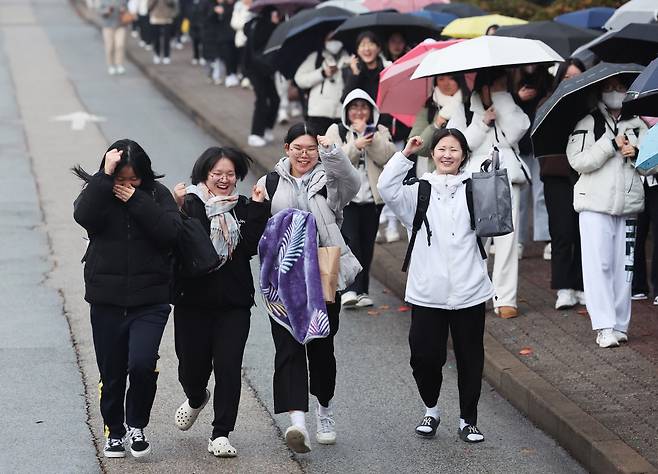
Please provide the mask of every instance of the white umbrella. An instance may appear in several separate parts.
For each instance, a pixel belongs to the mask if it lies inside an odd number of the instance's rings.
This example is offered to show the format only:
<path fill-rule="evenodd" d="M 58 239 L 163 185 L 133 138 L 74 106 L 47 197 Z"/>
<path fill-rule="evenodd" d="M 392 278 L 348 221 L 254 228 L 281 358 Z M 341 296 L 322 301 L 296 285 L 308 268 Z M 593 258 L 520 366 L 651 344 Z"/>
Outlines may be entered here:
<path fill-rule="evenodd" d="M 341 8 L 347 10 L 356 14 L 366 13 L 370 11 L 368 8 L 363 5 L 362 0 L 329 0 L 321 3 L 315 7 L 318 8 L 322 8 L 331 6 Z"/>
<path fill-rule="evenodd" d="M 536 40 L 497 36 L 482 36 L 455 44 L 427 55 L 412 75 L 411 79 L 415 79 L 430 76 L 501 66 L 511 66 L 524 64 L 560 62 L 565 60 L 551 48 L 541 41 Z"/>
<path fill-rule="evenodd" d="M 658 21 L 658 0 L 631 0 L 618 8 L 612 16 L 604 23 L 604 28 L 608 30 L 618 30 L 631 23 L 649 23 L 654 21 Z"/>

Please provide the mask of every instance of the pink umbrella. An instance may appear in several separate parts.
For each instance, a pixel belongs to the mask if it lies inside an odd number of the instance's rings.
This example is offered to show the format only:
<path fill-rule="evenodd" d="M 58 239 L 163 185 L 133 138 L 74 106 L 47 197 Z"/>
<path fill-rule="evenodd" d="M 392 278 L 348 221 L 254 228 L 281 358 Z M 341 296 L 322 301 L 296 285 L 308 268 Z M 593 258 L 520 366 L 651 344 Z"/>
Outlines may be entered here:
<path fill-rule="evenodd" d="M 449 0 L 364 0 L 363 5 L 372 11 L 375 11 L 387 9 L 394 9 L 401 13 L 407 13 L 423 9 L 425 6 L 436 3 L 449 3 Z"/>
<path fill-rule="evenodd" d="M 398 120 L 408 126 L 413 126 L 416 113 L 420 110 L 432 91 L 433 83 L 432 77 L 415 80 L 410 79 L 412 74 L 427 54 L 432 51 L 445 48 L 464 40 L 436 41 L 429 39 L 421 43 L 387 67 L 381 71 L 377 100 L 377 106 L 381 112 L 389 113 Z"/>

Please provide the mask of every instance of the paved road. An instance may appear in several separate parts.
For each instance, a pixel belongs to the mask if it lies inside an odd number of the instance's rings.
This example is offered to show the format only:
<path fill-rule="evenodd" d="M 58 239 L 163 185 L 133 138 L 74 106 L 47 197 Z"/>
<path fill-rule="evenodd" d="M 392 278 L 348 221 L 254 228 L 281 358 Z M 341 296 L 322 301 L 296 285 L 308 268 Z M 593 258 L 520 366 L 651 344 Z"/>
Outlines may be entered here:
<path fill-rule="evenodd" d="M 97 460 L 95 453 L 102 433 L 95 388 L 97 377 L 86 306 L 82 299 L 81 257 L 84 245 L 81 231 L 71 220 L 71 203 L 80 188 L 67 169 L 78 161 L 89 169 L 96 167 L 108 142 L 126 135 L 139 141 L 153 158 L 155 168 L 168 174 L 164 181 L 168 186 L 186 177 L 196 156 L 214 141 L 166 101 L 129 64 L 127 77 L 106 77 L 99 33 L 77 18 L 65 0 L 32 1 L 0 0 L 0 62 L 9 66 L 0 70 L 2 156 L 4 161 L 0 232 L 14 243 L 0 250 L 0 261 L 11 267 L 0 290 L 4 302 L 0 348 L 3 359 L 0 410 L 14 409 L 9 426 L 27 426 L 20 436 L 8 429 L 0 435 L 0 444 L 11 447 L 11 458 L 0 453 L 0 472 L 35 472 L 44 462 L 24 445 L 59 440 L 47 452 L 51 472 L 135 471 L 135 460 Z M 254 309 L 244 368 L 245 380 L 237 429 L 232 438 L 241 455 L 235 460 L 216 460 L 205 452 L 205 438 L 209 433 L 210 410 L 205 410 L 195 428 L 184 434 L 173 429 L 172 415 L 183 394 L 177 383 L 171 323 L 166 331 L 161 351 L 160 386 L 148 432 L 154 443 L 154 453 L 149 462 L 140 463 L 138 472 L 210 472 L 219 466 L 233 472 L 437 472 L 582 472 L 578 464 L 485 384 L 483 389 L 479 425 L 488 437 L 484 444 L 469 447 L 457 439 L 457 404 L 454 359 L 448 361 L 442 398 L 443 422 L 436 440 L 416 440 L 412 431 L 422 412 L 408 364 L 408 313 L 397 311 L 400 303 L 375 282 L 372 291 L 380 308 L 374 314 L 353 311 L 343 313 L 337 345 L 339 377 L 336 401 L 338 444 L 333 447 L 317 447 L 308 456 L 292 456 L 282 443 L 280 431 L 287 426 L 286 416 L 272 416 L 271 380 L 273 353 L 269 325 L 260 305 Z M 74 133 L 68 123 L 52 122 L 50 117 L 82 110 L 108 119 Z M 74 349 L 68 333 L 68 323 L 75 345 Z M 88 423 L 84 404 L 90 406 Z M 250 176 L 243 190 L 254 181 Z M 21 211 L 21 219 L 11 218 Z"/>

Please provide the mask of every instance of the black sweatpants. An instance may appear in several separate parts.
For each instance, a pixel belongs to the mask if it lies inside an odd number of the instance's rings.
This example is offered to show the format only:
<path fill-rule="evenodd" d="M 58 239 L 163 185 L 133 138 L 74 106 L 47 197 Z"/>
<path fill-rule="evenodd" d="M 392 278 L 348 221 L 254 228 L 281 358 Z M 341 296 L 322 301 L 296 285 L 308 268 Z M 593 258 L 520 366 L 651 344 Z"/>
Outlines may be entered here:
<path fill-rule="evenodd" d="M 251 134 L 257 135 L 263 137 L 265 130 L 273 128 L 276 120 L 280 100 L 272 77 L 268 77 L 257 74 L 250 74 L 249 79 L 253 87 L 255 96 L 255 101 L 251 129 Z"/>
<path fill-rule="evenodd" d="M 150 22 L 148 15 L 138 15 L 138 22 L 140 35 L 140 39 L 146 44 L 152 44 L 153 38 L 153 28 Z"/>
<path fill-rule="evenodd" d="M 213 399 L 214 417 L 212 424 L 213 428 L 211 439 L 228 435 L 234 428 L 237 416 L 241 390 L 241 369 L 244 350 L 250 327 L 250 308 L 224 308 L 210 309 L 176 305 L 174 309 L 175 348 L 179 363 L 178 370 L 179 380 L 192 407 L 199 407 L 203 403 L 210 376 L 214 370 L 215 383 Z"/>
<path fill-rule="evenodd" d="M 442 368 L 446 361 L 447 353 L 447 336 L 451 334 L 457 366 L 460 409 L 460 416 L 468 424 L 477 425 L 477 407 L 480 395 L 484 358 L 483 340 L 485 316 L 485 302 L 472 307 L 456 310 L 446 310 L 413 305 L 412 309 L 409 342 L 411 353 L 410 362 L 421 398 L 427 407 L 433 407 L 437 404 L 442 384 Z"/>
<path fill-rule="evenodd" d="M 573 210 L 573 193 L 574 187 L 570 179 L 565 177 L 543 177 L 545 201 L 548 215 L 549 230 L 551 238 L 552 255 L 551 260 L 551 289 L 572 289 L 582 291 L 583 287 L 581 253 L 579 223 L 578 213 Z"/>
<path fill-rule="evenodd" d="M 339 328 L 340 296 L 336 294 L 336 303 L 327 303 L 327 308 L 330 326 L 330 334 L 327 338 L 315 339 L 304 345 L 297 342 L 288 330 L 270 318 L 272 334 L 275 347 L 275 369 L 273 382 L 275 414 L 282 413 L 294 410 L 301 410 L 307 412 L 309 408 L 309 376 L 310 378 L 310 393 L 318 398 L 321 405 L 327 407 L 334 395 L 336 380 L 336 361 L 334 353 L 334 338 Z"/>
<path fill-rule="evenodd" d="M 238 61 L 237 50 L 233 41 L 222 41 L 217 43 L 218 54 L 219 58 L 224 63 L 226 70 L 226 75 L 236 74 L 238 67 Z"/>
<path fill-rule="evenodd" d="M 92 305 L 90 310 L 93 339 L 97 362 L 100 374 L 100 411 L 111 438 L 120 438 L 126 433 L 124 422 L 131 427 L 142 428 L 147 427 L 156 392 L 158 374 L 156 366 L 159 357 L 158 350 L 171 307 L 167 304 L 155 305 L 127 308 L 109 305 Z M 129 388 L 126 394 L 126 375 L 129 380 Z M 125 400 L 125 421 L 124 418 L 124 398 Z"/>
<path fill-rule="evenodd" d="M 163 25 L 152 25 L 153 37 L 153 42 L 154 52 L 156 56 L 160 56 L 166 58 L 170 58 L 170 45 L 173 28 L 171 24 L 167 24 Z"/>
<path fill-rule="evenodd" d="M 376 236 L 379 226 L 379 218 L 384 204 L 366 203 L 359 204 L 351 202 L 344 208 L 343 213 L 344 218 L 342 228 L 342 234 L 346 239 L 349 247 L 354 255 L 362 266 L 362 270 L 356 277 L 354 281 L 347 289 L 347 291 L 355 291 L 357 295 L 368 293 L 369 289 L 369 272 L 373 257 Z"/>
<path fill-rule="evenodd" d="M 638 221 L 634 252 L 634 268 L 632 284 L 632 294 L 641 293 L 649 294 L 652 289 L 654 296 L 658 296 L 658 186 L 648 186 L 645 179 L 644 187 L 645 199 L 645 208 L 643 212 L 638 215 Z M 649 230 L 651 230 L 652 236 L 652 259 L 650 267 L 650 277 L 651 287 L 650 289 L 647 280 L 646 245 Z M 653 179 L 651 176 L 646 179 Z"/>
<path fill-rule="evenodd" d="M 195 24 L 190 26 L 189 35 L 192 41 L 193 53 L 193 58 L 197 60 L 201 58 L 202 34 L 201 26 Z"/>

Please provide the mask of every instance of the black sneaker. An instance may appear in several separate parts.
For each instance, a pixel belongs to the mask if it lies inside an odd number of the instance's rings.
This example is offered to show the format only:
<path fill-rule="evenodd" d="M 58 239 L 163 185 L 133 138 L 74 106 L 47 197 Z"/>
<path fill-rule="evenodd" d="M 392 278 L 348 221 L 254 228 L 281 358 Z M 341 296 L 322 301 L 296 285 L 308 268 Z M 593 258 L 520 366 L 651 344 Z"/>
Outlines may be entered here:
<path fill-rule="evenodd" d="M 461 440 L 468 443 L 478 443 L 484 441 L 484 436 L 478 429 L 475 425 L 466 425 L 463 429 L 459 429 L 458 433 Z"/>
<path fill-rule="evenodd" d="M 151 448 L 149 443 L 143 432 L 143 428 L 129 428 L 128 435 L 130 439 L 130 447 L 131 453 L 134 457 L 138 458 L 143 457 L 147 455 L 151 452 Z"/>
<path fill-rule="evenodd" d="M 422 437 L 427 438 L 431 438 L 435 436 L 438 427 L 441 420 L 430 416 L 425 416 L 421 422 L 416 428 L 416 434 Z M 431 429 L 428 432 L 427 428 Z"/>
<path fill-rule="evenodd" d="M 124 438 L 107 438 L 104 448 L 104 456 L 107 458 L 123 458 L 126 454 L 124 446 Z"/>

